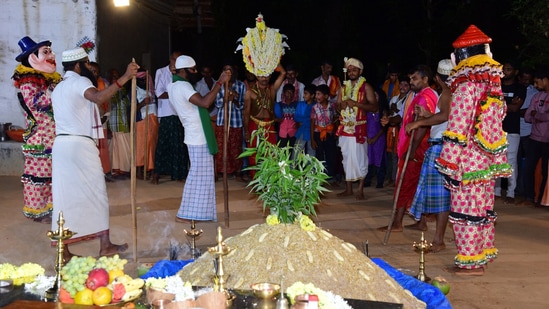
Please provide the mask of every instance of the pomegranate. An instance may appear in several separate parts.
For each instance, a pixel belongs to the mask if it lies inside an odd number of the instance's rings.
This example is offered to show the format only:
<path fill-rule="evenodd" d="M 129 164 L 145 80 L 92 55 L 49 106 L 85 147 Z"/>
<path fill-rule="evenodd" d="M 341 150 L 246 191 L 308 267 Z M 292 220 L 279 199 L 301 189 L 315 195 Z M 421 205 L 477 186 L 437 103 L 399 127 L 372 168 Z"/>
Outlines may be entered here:
<path fill-rule="evenodd" d="M 103 287 L 108 285 L 109 281 L 109 275 L 107 271 L 105 269 L 101 268 L 95 268 L 89 272 L 88 277 L 85 284 L 87 288 L 91 289 L 89 290 L 94 290 L 100 287 Z"/>

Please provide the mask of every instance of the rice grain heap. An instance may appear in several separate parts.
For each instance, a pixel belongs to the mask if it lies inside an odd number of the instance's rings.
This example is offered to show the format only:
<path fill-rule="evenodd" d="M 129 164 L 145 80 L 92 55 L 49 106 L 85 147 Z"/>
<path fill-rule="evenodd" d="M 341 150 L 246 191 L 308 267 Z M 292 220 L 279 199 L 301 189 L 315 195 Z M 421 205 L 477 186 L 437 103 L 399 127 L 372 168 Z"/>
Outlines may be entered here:
<path fill-rule="evenodd" d="M 273 225 L 263 224 L 256 224 L 240 234 L 225 240 L 225 244 L 233 250 L 223 260 L 224 270 L 229 276 L 225 288 L 250 289 L 251 284 L 259 282 L 270 282 L 277 283 L 284 275 L 284 285 L 289 286 L 296 282 L 311 283 L 323 290 L 332 292 L 344 298 L 357 299 L 404 304 L 404 308 L 425 308 L 426 304 L 413 296 L 409 291 L 404 289 L 382 269 L 374 263 L 354 246 L 318 227 L 312 231 L 304 231 L 298 223 Z M 194 262 L 185 267 L 178 273 L 184 281 L 189 281 L 195 286 L 212 286 L 212 279 L 215 274 L 212 261 L 215 257 L 207 252 Z"/>

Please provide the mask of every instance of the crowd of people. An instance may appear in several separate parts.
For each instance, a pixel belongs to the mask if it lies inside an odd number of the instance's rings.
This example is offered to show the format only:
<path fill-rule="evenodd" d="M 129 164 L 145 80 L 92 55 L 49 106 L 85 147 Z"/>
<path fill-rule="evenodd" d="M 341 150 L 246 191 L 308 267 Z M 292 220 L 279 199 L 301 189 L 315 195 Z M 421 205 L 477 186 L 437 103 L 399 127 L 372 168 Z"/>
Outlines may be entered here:
<path fill-rule="evenodd" d="M 170 54 L 169 63 L 152 74 L 134 63 L 129 63 L 124 75 L 112 68 L 103 79 L 99 64 L 90 62 L 87 53 L 81 48 L 63 52 L 64 79 L 55 74 L 55 59 L 48 41 L 37 43 L 26 37 L 19 42 L 22 52 L 16 59 L 20 64 L 14 74 L 15 85 L 20 89 L 28 126 L 25 145 L 24 214 L 35 221 L 49 223 L 62 209 L 66 218 L 85 230 L 66 244 L 97 237 L 101 239 L 100 255 L 124 251 L 128 245 L 113 245 L 109 239 L 108 206 L 105 183 L 129 178 L 131 169 L 130 128 L 132 119 L 136 121 L 136 177 L 160 186 L 162 176 L 185 184 L 176 222 L 216 221 L 215 179 L 223 172 L 245 183 L 255 176 L 245 168 L 256 163 L 254 157 L 238 158 L 245 147 L 254 147 L 253 133 L 261 127 L 266 133 L 266 140 L 316 157 L 325 164 L 329 187 L 343 187 L 337 195 L 365 199 L 363 187 L 394 187 L 394 221 L 379 230 L 399 232 L 407 228 L 425 230 L 430 216 L 437 221 L 431 251 L 445 250 L 444 235 L 448 221 L 452 222 L 458 253 L 455 260 L 458 274 L 483 275 L 486 264 L 498 255 L 494 245 L 494 200 L 498 198 L 509 204 L 518 204 L 517 196 L 523 196 L 522 205 L 549 206 L 548 172 L 549 144 L 549 71 L 541 66 L 534 70 L 522 67 L 513 61 L 495 62 L 489 48 L 490 38 L 472 25 L 455 43 L 451 59 L 441 59 L 436 69 L 425 65 L 402 69 L 393 64 L 388 66 L 386 80 L 377 86 L 365 78 L 363 62 L 357 58 L 345 58 L 343 81 L 332 72 L 334 64 L 328 59 L 320 63 L 320 75 L 309 82 L 300 80 L 297 65 L 281 63 L 271 75 L 258 76 L 242 71 L 237 63 L 227 59 L 218 70 L 222 72 L 216 80 L 209 65 L 198 66 L 194 59 L 176 50 Z M 137 92 L 132 94 L 126 82 L 134 76 L 137 81 Z M 416 223 L 403 227 L 404 214 L 412 215 Z M 90 196 L 90 205 L 81 204 L 81 196 Z M 67 247 L 65 253 L 69 259 L 71 254 Z M 474 244 L 466 239 L 479 239 Z"/>

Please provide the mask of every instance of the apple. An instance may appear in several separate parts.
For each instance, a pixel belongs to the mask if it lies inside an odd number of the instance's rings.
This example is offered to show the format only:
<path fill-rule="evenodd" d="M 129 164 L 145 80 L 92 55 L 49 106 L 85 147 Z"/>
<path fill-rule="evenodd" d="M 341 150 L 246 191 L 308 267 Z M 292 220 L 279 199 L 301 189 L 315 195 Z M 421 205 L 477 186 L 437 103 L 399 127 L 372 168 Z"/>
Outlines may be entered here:
<path fill-rule="evenodd" d="M 89 272 L 88 277 L 85 284 L 87 288 L 88 288 L 93 291 L 94 290 L 100 287 L 102 287 L 106 286 L 109 282 L 109 275 L 107 271 L 105 269 L 101 268 L 95 268 Z"/>
<path fill-rule="evenodd" d="M 445 278 L 438 276 L 439 277 L 435 277 L 432 281 L 431 284 L 436 287 L 445 295 L 447 295 L 448 294 L 450 290 L 450 286 L 448 282 L 447 282 Z"/>

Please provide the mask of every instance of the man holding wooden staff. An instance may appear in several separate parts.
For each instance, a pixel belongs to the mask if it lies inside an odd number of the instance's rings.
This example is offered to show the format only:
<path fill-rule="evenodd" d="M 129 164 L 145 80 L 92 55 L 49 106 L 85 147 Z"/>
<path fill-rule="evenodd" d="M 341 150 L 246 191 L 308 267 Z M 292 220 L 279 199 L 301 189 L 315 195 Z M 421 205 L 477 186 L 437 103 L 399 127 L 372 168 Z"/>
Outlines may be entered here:
<path fill-rule="evenodd" d="M 128 244 L 116 245 L 111 242 L 109 231 L 109 205 L 104 175 L 97 146 L 97 139 L 103 137 L 103 130 L 97 105 L 109 99 L 127 82 L 135 76 L 139 67 L 135 62 L 128 63 L 126 72 L 108 87 L 99 92 L 92 82 L 95 77 L 91 71 L 88 55 L 82 47 L 62 52 L 62 62 L 65 72 L 63 79 L 57 86 L 52 94 L 52 103 L 55 111 L 56 131 L 56 136 L 52 151 L 52 168 L 53 218 L 57 218 L 62 210 L 67 226 L 75 229 L 77 236 L 64 241 L 64 260 L 68 261 L 72 256 L 68 249 L 68 244 L 96 238 L 100 239 L 100 256 L 107 256 L 122 252 L 128 249 Z M 57 230 L 57 222 L 53 219 L 52 230 Z"/>
<path fill-rule="evenodd" d="M 190 169 L 184 188 L 181 204 L 175 219 L 176 222 L 189 223 L 193 220 L 198 221 L 217 221 L 216 202 L 213 156 L 217 153 L 218 149 L 215 135 L 207 108 L 213 103 L 222 85 L 230 80 L 232 74 L 230 70 L 224 71 L 218 79 L 211 91 L 203 97 L 192 86 L 200 77 L 196 68 L 196 61 L 191 57 L 182 54 L 175 61 L 175 73 L 172 83 L 168 85 L 168 94 L 172 105 L 185 129 L 185 143 L 189 151 Z"/>

